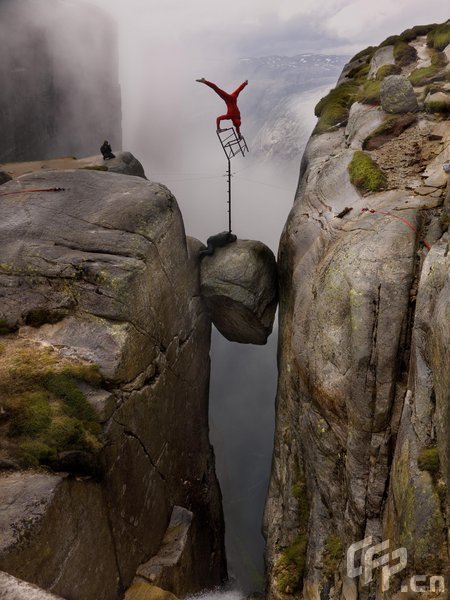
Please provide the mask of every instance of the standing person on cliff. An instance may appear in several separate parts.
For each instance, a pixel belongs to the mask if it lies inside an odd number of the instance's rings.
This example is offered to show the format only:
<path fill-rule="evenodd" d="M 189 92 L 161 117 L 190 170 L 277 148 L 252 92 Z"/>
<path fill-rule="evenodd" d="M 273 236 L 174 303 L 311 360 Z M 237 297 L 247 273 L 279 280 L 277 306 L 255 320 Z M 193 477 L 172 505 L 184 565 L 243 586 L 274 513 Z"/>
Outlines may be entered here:
<path fill-rule="evenodd" d="M 220 127 L 220 122 L 224 120 L 231 120 L 237 132 L 239 139 L 242 137 L 240 131 L 241 121 L 241 117 L 239 109 L 237 105 L 237 99 L 240 93 L 248 83 L 247 79 L 233 92 L 229 94 L 222 90 L 215 84 L 203 78 L 195 80 L 198 82 L 203 83 L 213 89 L 225 102 L 227 106 L 227 113 L 217 117 L 216 122 L 217 131 L 223 131 Z"/>

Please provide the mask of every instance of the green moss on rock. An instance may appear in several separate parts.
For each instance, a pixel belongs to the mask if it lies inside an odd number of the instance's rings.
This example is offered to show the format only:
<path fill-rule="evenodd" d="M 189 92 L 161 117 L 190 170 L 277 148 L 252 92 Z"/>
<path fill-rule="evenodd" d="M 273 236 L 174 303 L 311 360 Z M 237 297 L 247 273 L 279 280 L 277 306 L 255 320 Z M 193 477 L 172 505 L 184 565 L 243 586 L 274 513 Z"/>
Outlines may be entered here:
<path fill-rule="evenodd" d="M 367 80 L 364 84 L 362 88 L 358 92 L 356 96 L 356 100 L 364 104 L 374 104 L 376 105 L 380 104 L 381 85 L 381 81 L 375 80 Z"/>
<path fill-rule="evenodd" d="M 17 454 L 22 466 L 27 467 L 38 467 L 44 464 L 50 464 L 57 459 L 56 449 L 43 442 L 38 440 L 30 439 L 20 443 Z"/>
<path fill-rule="evenodd" d="M 377 49 L 377 47 L 375 46 L 370 46 L 355 54 L 357 55 L 353 56 L 350 62 L 353 62 L 364 58 L 365 61 L 369 62 Z"/>
<path fill-rule="evenodd" d="M 83 381 L 88 382 L 92 385 L 98 385 L 102 379 L 97 366 L 77 360 L 64 359 L 51 349 L 14 339 L 4 343 L 0 358 L 0 404 L 8 431 L 8 447 L 11 454 L 25 467 L 35 467 L 41 464 L 58 469 L 58 454 L 69 451 L 83 451 L 95 456 L 101 445 L 100 438 L 101 428 L 96 414 L 78 385 Z"/>
<path fill-rule="evenodd" d="M 5 319 L 0 319 L 0 335 L 6 335 L 12 332 L 14 329 L 8 325 L 8 324 Z"/>
<path fill-rule="evenodd" d="M 426 111 L 431 113 L 435 112 L 436 113 L 450 113 L 450 103 L 449 101 L 434 99 L 428 99 L 425 104 Z"/>
<path fill-rule="evenodd" d="M 308 539 L 307 534 L 309 515 L 309 504 L 307 495 L 305 482 L 300 475 L 297 480 L 293 485 L 291 489 L 292 496 L 297 500 L 298 506 L 298 513 L 299 529 L 296 537 L 290 545 L 283 550 L 275 566 L 274 572 L 276 588 L 282 593 L 293 594 L 301 589 L 306 562 L 307 546 Z"/>
<path fill-rule="evenodd" d="M 325 541 L 325 551 L 323 557 L 323 569 L 326 576 L 330 578 L 338 571 L 339 563 L 343 555 L 343 543 L 339 536 L 335 534 L 330 534 Z"/>
<path fill-rule="evenodd" d="M 52 420 L 51 412 L 52 413 L 48 394 L 44 391 L 35 391 L 33 392 L 26 392 L 18 398 L 17 404 L 14 408 L 10 425 L 10 434 L 14 436 L 26 436 L 35 437 L 48 429 Z"/>
<path fill-rule="evenodd" d="M 430 66 L 418 68 L 413 70 L 409 77 L 409 80 L 414 87 L 422 86 L 428 84 L 431 80 L 439 71 L 438 67 L 431 65 Z"/>
<path fill-rule="evenodd" d="M 349 71 L 346 77 L 349 79 L 359 79 L 367 76 L 370 70 L 370 63 L 364 63 L 354 68 Z"/>
<path fill-rule="evenodd" d="M 401 40 L 401 39 L 400 35 L 392 35 L 385 39 L 379 46 L 379 48 L 385 47 L 388 46 L 392 46 L 396 44 L 397 42 Z"/>
<path fill-rule="evenodd" d="M 438 449 L 435 447 L 431 448 L 426 448 L 421 450 L 418 457 L 418 468 L 422 471 L 428 471 L 430 474 L 435 475 L 439 473 L 440 465 Z"/>
<path fill-rule="evenodd" d="M 418 25 L 413 27 L 406 30 L 400 34 L 400 38 L 405 41 L 409 42 L 417 38 L 417 37 L 426 35 L 432 30 L 436 27 L 436 24 L 428 24 L 424 25 Z"/>
<path fill-rule="evenodd" d="M 409 127 L 417 122 L 417 115 L 410 113 L 399 115 L 388 115 L 383 122 L 367 136 L 363 142 L 363 150 L 373 150 L 380 147 L 385 143 L 391 139 L 396 138 Z"/>
<path fill-rule="evenodd" d="M 393 51 L 395 61 L 397 65 L 401 66 L 405 66 L 410 64 L 417 60 L 417 52 L 415 48 L 404 41 L 400 39 L 395 43 Z"/>
<path fill-rule="evenodd" d="M 303 533 L 298 535 L 294 542 L 287 547 L 282 553 L 278 561 L 274 571 L 276 587 L 281 593 L 292 594 L 296 592 L 301 588 L 306 562 L 307 540 L 307 535 Z"/>
<path fill-rule="evenodd" d="M 441 51 L 450 43 L 450 23 L 448 20 L 446 23 L 439 25 L 435 27 L 428 33 L 427 38 L 427 45 L 432 48 Z"/>
<path fill-rule="evenodd" d="M 358 86 L 354 83 L 344 83 L 333 89 L 323 98 L 319 102 L 315 108 L 315 115 L 320 118 L 313 133 L 322 133 L 338 125 L 342 125 L 347 122 L 350 107 L 354 100 Z"/>
<path fill-rule="evenodd" d="M 377 81 L 381 81 L 386 77 L 392 75 L 396 75 L 401 73 L 401 68 L 399 65 L 393 64 L 389 64 L 381 66 L 378 70 L 375 77 Z"/>
<path fill-rule="evenodd" d="M 361 151 L 356 151 L 353 156 L 348 168 L 352 184 L 363 192 L 374 192 L 385 188 L 386 184 L 386 178 L 375 162 L 365 153 Z"/>

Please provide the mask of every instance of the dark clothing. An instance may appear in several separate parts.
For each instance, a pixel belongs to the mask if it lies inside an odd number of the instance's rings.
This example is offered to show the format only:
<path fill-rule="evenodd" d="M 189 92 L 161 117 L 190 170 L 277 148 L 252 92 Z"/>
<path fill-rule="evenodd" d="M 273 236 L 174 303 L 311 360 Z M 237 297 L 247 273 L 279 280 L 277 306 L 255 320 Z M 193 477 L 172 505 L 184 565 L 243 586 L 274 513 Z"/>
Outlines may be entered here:
<path fill-rule="evenodd" d="M 100 149 L 103 156 L 104 160 L 115 158 L 115 156 L 112 152 L 112 149 L 110 144 L 108 143 L 104 143 L 101 147 Z"/>
<path fill-rule="evenodd" d="M 209 256 L 213 255 L 215 248 L 224 246 L 237 240 L 237 236 L 229 232 L 222 232 L 213 236 L 212 236 L 207 239 L 207 248 L 200 250 L 199 254 L 201 258 L 204 256 Z"/>

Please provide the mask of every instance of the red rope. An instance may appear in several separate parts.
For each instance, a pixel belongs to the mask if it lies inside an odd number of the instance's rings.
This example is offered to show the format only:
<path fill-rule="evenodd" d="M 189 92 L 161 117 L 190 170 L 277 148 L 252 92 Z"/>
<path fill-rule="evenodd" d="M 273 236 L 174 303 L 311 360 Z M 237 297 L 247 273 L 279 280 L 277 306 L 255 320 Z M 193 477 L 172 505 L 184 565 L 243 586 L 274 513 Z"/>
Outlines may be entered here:
<path fill-rule="evenodd" d="M 380 214 L 391 217 L 395 218 L 401 221 L 410 228 L 413 232 L 418 233 L 417 228 L 409 221 L 405 218 L 397 215 L 395 215 L 389 212 L 372 209 L 366 207 L 361 209 L 361 212 L 367 212 Z M 428 250 L 431 250 L 431 247 L 425 239 L 420 241 L 426 246 Z"/>
<path fill-rule="evenodd" d="M 36 192 L 54 192 L 65 191 L 65 188 L 55 187 L 54 188 L 40 189 L 26 189 L 18 191 L 8 192 L 0 192 L 0 196 L 5 196 L 9 195 L 20 194 Z"/>

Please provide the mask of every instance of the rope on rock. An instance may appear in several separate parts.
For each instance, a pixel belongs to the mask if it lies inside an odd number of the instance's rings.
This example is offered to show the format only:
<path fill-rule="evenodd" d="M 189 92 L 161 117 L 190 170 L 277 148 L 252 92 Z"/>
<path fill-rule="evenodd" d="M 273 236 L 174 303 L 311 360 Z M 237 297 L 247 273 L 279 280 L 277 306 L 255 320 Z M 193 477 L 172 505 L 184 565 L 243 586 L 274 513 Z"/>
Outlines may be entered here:
<path fill-rule="evenodd" d="M 368 212 L 372 214 L 379 214 L 395 218 L 401 221 L 411 229 L 414 233 L 418 233 L 417 228 L 409 221 L 405 218 L 391 213 L 386 211 L 377 210 L 366 207 L 361 209 L 361 212 Z M 427 241 L 423 239 L 424 240 L 420 240 L 425 246 L 429 250 L 431 250 L 431 247 Z"/>
<path fill-rule="evenodd" d="M 65 191 L 66 188 L 58 187 L 53 187 L 55 188 L 37 189 L 26 189 L 18 191 L 6 192 L 0 192 L 0 196 L 5 196 L 19 194 L 29 193 L 48 192 L 58 192 Z"/>

